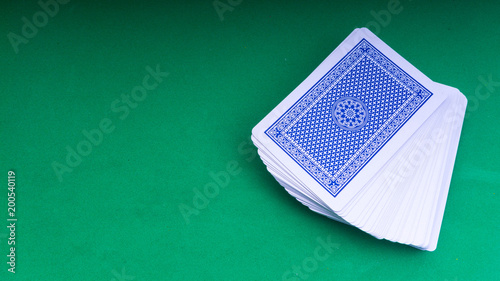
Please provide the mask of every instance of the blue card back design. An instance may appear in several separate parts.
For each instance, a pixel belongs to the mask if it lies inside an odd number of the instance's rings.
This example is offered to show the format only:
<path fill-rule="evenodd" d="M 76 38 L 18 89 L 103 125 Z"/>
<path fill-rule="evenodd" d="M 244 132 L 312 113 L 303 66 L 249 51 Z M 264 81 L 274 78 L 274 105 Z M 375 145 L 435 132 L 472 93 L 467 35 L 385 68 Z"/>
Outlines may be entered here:
<path fill-rule="evenodd" d="M 333 67 L 289 109 L 264 132 L 268 136 L 324 188 L 331 194 L 336 197 L 352 179 L 433 94 L 411 77 L 366 40 L 363 39 Z"/>

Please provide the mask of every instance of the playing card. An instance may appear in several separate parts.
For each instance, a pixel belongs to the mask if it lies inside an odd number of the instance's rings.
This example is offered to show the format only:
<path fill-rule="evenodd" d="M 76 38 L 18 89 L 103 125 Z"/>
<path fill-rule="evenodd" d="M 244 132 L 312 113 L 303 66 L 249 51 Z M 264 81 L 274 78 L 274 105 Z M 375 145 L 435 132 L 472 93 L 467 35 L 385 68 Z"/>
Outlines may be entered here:
<path fill-rule="evenodd" d="M 269 171 L 290 194 L 312 210 L 335 220 L 355 226 L 375 236 L 429 250 L 435 249 L 443 214 L 466 103 L 466 99 L 458 90 L 433 82 L 379 39 L 365 27 L 354 31 L 289 95 L 252 130 L 252 139 Z M 436 130 L 447 137 L 438 140 L 434 137 Z M 442 119 L 449 112 L 455 113 L 454 118 Z"/>
<path fill-rule="evenodd" d="M 353 32 L 313 73 L 254 129 L 254 135 L 263 136 L 258 131 L 264 131 L 264 137 L 273 141 L 267 148 L 280 159 L 287 159 L 289 169 L 306 181 L 306 185 L 322 198 L 333 211 L 340 211 L 369 180 L 392 155 L 418 128 L 443 101 L 447 97 L 436 90 L 435 84 L 374 36 L 366 29 L 358 29 Z M 281 116 L 274 112 L 284 112 Z"/>

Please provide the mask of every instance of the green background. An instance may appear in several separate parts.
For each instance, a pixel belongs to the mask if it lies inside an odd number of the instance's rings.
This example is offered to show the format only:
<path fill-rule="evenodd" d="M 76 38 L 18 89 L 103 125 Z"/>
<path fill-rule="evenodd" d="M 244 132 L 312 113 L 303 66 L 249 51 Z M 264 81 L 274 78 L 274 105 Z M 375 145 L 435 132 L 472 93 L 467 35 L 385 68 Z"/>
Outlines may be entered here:
<path fill-rule="evenodd" d="M 284 273 L 313 255 L 318 238 L 329 239 L 339 247 L 312 272 L 308 273 L 307 280 L 498 280 L 500 264 L 498 197 L 500 179 L 499 148 L 500 86 L 481 87 L 481 79 L 500 82 L 500 5 L 498 1 L 417 1 L 401 0 L 398 12 L 375 26 L 377 12 L 387 13 L 388 1 L 232 1 L 233 7 L 219 16 L 211 1 L 72 1 L 59 7 L 58 13 L 15 50 L 7 37 L 10 32 L 22 36 L 23 16 L 30 21 L 41 8 L 35 1 L 1 1 L 0 74 L 0 150 L 2 186 L 0 197 L 1 222 L 0 227 L 0 280 L 281 280 Z M 437 251 L 426 252 L 374 238 L 357 229 L 333 221 L 312 212 L 288 195 L 266 170 L 249 141 L 252 128 L 314 70 L 317 66 L 354 28 L 369 25 L 390 46 L 433 80 L 458 88 L 468 97 L 469 101 Z M 82 131 L 96 129 L 104 118 L 111 120 L 114 131 L 103 136 L 102 142 L 59 180 L 52 166 L 54 162 L 66 165 L 67 146 L 75 149 L 85 138 Z M 139 85 L 148 73 L 146 66 L 157 67 L 170 74 L 122 119 L 123 115 L 112 111 L 112 103 Z M 224 171 L 227 165 L 238 165 L 238 172 L 210 203 L 185 220 L 179 208 L 192 205 L 196 192 L 212 181 L 209 173 Z M 16 171 L 16 248 L 16 274 L 7 273 L 7 173 L 10 169 Z"/>

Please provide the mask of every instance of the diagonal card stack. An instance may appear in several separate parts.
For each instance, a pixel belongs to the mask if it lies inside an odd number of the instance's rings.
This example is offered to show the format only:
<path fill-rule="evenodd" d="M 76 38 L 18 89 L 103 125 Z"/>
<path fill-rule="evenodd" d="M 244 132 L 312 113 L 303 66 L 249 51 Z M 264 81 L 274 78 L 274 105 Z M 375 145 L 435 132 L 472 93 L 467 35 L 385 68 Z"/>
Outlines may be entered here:
<path fill-rule="evenodd" d="M 299 201 L 314 211 L 335 220 L 352 225 L 378 238 L 410 245 L 423 250 L 432 251 L 436 249 L 467 102 L 465 96 L 456 89 L 432 81 L 389 47 L 366 28 L 360 28 L 353 31 L 306 79 L 259 123 L 252 131 L 252 139 L 266 168 L 286 190 Z"/>

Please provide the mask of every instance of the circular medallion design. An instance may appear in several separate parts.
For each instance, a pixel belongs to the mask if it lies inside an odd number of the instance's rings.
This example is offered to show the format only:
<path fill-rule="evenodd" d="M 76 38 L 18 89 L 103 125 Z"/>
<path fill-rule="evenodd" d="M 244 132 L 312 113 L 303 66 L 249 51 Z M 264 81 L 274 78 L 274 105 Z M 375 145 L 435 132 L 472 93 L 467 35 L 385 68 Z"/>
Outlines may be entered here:
<path fill-rule="evenodd" d="M 342 97 L 333 104 L 332 110 L 332 114 L 334 122 L 340 127 L 344 129 L 353 131 L 361 129 L 367 122 L 369 117 L 368 111 L 366 105 L 360 100 L 356 98 L 352 97 Z"/>

